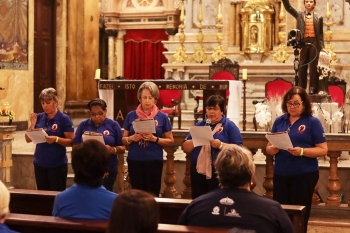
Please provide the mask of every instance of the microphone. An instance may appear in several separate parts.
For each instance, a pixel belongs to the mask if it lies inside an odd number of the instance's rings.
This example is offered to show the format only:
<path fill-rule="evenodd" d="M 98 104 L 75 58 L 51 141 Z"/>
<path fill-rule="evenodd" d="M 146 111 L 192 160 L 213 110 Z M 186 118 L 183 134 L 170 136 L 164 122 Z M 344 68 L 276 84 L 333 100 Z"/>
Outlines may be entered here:
<path fill-rule="evenodd" d="M 211 124 L 211 120 L 212 119 L 208 118 L 207 117 L 205 126 L 209 126 Z"/>

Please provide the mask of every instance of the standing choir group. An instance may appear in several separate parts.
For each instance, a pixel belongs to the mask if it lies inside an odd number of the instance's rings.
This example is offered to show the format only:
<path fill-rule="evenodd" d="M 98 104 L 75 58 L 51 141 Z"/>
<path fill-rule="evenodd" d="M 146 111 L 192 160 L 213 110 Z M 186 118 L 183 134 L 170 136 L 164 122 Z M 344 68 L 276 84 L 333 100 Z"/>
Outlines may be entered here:
<path fill-rule="evenodd" d="M 159 196 L 163 166 L 163 147 L 170 146 L 174 143 L 171 125 L 167 115 L 158 110 L 156 104 L 159 97 L 158 87 L 152 82 L 144 82 L 138 90 L 137 97 L 140 103 L 136 109 L 127 114 L 122 130 L 117 122 L 106 117 L 107 109 L 106 101 L 99 99 L 92 99 L 88 104 L 90 118 L 81 122 L 75 132 L 71 119 L 58 109 L 58 99 L 56 90 L 52 88 L 43 89 L 39 97 L 44 113 L 31 113 L 29 129 L 43 128 L 48 135 L 45 143 L 37 144 L 34 154 L 34 167 L 37 189 L 63 191 L 56 196 L 52 214 L 59 217 L 94 219 L 110 219 L 107 232 L 144 233 L 157 231 L 158 221 L 157 203 L 154 198 Z M 190 155 L 191 162 L 190 171 L 192 194 L 193 200 L 180 217 L 178 224 L 211 227 L 231 228 L 230 232 L 277 232 L 294 232 L 292 223 L 280 204 L 301 205 L 306 207 L 304 232 L 307 232 L 307 224 L 310 214 L 313 191 L 319 177 L 319 170 L 317 158 L 327 154 L 328 149 L 323 127 L 318 119 L 312 116 L 311 100 L 306 90 L 308 63 L 310 70 L 310 94 L 316 94 L 318 90 L 316 63 L 319 51 L 324 50 L 322 24 L 322 18 L 314 12 L 316 0 L 304 0 L 305 11 L 298 11 L 291 6 L 288 0 L 282 0 L 287 11 L 294 17 L 306 43 L 301 49 L 301 68 L 299 72 L 299 86 L 293 87 L 285 93 L 281 107 L 284 113 L 274 121 L 271 133 L 287 132 L 294 147 L 287 150 L 278 149 L 269 142 L 266 147 L 267 155 L 275 157 L 273 185 L 273 200 L 257 195 L 249 189 L 254 178 L 255 170 L 251 152 L 243 146 L 241 134 L 236 124 L 224 116 L 226 99 L 217 95 L 210 96 L 206 102 L 206 118 L 195 125 L 211 127 L 213 138 L 208 145 L 194 147 L 191 134 L 186 137 L 182 146 L 183 151 Z M 118 194 L 112 191 L 117 176 L 118 160 L 117 155 L 123 153 L 128 150 L 127 160 L 131 189 Z M 0 232 L 8 233 L 12 232 L 4 223 L 7 216 L 10 196 L 7 189 L 0 181 Z M 155 133 L 148 132 L 136 133 L 132 123 L 139 119 L 154 120 Z M 66 150 L 68 146 L 73 146 L 71 163 L 75 174 L 73 187 L 66 189 L 66 181 L 68 168 Z M 95 140 L 83 141 L 82 137 L 85 132 L 94 132 L 102 135 L 105 145 Z M 26 141 L 31 142 L 30 138 L 26 136 Z"/>
<path fill-rule="evenodd" d="M 44 113 L 31 113 L 29 129 L 43 128 L 48 135 L 45 143 L 36 144 L 33 161 L 37 186 L 38 190 L 50 190 L 63 191 L 56 196 L 52 214 L 63 218 L 110 219 L 107 232 L 156 232 L 158 220 L 157 205 L 154 198 L 159 196 L 163 166 L 163 147 L 173 145 L 174 141 L 170 122 L 167 115 L 158 110 L 156 104 L 159 97 L 158 86 L 152 82 L 144 82 L 138 89 L 137 96 L 140 103 L 136 109 L 127 114 L 123 131 L 116 121 L 106 118 L 107 106 L 103 99 L 93 99 L 88 104 L 91 118 L 81 122 L 75 132 L 71 119 L 57 108 L 58 103 L 57 92 L 52 88 L 43 89 L 39 97 Z M 280 204 L 303 205 L 307 210 L 305 217 L 305 233 L 307 229 L 307 223 L 310 213 L 313 191 L 318 179 L 318 166 L 317 157 L 326 155 L 328 150 L 324 131 L 318 119 L 312 116 L 311 101 L 305 89 L 295 86 L 284 95 L 282 105 L 283 115 L 275 120 L 271 132 L 288 132 L 294 147 L 287 150 L 281 150 L 268 143 L 266 147 L 267 154 L 275 156 L 273 200 L 258 195 L 251 191 L 250 187 L 255 175 L 255 167 L 252 154 L 243 144 L 239 128 L 230 120 L 224 116 L 226 98 L 214 94 L 206 100 L 206 118 L 195 125 L 211 127 L 213 138 L 208 145 L 194 147 L 191 134 L 187 134 L 182 147 L 184 152 L 190 154 L 191 162 L 190 174 L 193 200 L 180 217 L 178 224 L 212 227 L 232 228 L 232 232 L 294 232 L 292 223 Z M 132 189 L 119 194 L 113 193 L 113 185 L 117 177 L 118 154 L 124 154 L 126 147 L 128 151 L 127 159 L 130 182 Z M 136 133 L 133 127 L 133 122 L 138 119 L 150 119 L 154 121 L 155 132 Z M 67 165 L 66 147 L 73 145 L 71 164 L 75 174 L 73 187 L 66 189 Z M 0 201 L 0 230 L 7 228 L 3 223 L 8 212 L 9 196 L 4 195 L 2 191 Z M 95 140 L 81 140 L 85 131 L 100 133 L 105 141 L 105 145 Z M 26 136 L 26 141 L 31 142 L 30 138 Z"/>

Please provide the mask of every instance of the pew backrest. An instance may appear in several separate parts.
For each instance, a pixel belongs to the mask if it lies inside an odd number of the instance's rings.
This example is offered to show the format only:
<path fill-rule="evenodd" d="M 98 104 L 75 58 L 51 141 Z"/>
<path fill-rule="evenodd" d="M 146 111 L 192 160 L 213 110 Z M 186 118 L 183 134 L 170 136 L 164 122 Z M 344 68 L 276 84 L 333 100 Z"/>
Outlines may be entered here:
<path fill-rule="evenodd" d="M 108 220 L 98 220 L 76 219 L 65 219 L 58 217 L 23 214 L 18 214 L 12 213 L 7 216 L 5 223 L 13 230 L 18 231 L 22 233 L 62 233 L 60 232 L 69 233 L 81 233 L 85 232 L 94 233 L 105 233 L 108 224 Z M 162 233 L 183 233 L 187 232 L 200 233 L 225 233 L 230 229 L 218 228 L 208 228 L 204 227 L 188 226 L 168 224 L 159 224 L 157 232 Z"/>
<path fill-rule="evenodd" d="M 29 214 L 38 215 L 44 215 L 49 216 L 51 215 L 55 196 L 60 192 L 52 191 L 35 190 L 13 189 L 9 189 L 11 197 L 10 202 L 10 211 L 13 213 Z M 189 204 L 193 200 L 189 199 L 163 198 L 155 198 L 158 203 L 159 207 L 160 217 L 160 223 L 169 224 L 176 224 L 180 216 L 183 211 Z M 302 233 L 304 224 L 305 206 L 289 205 L 281 205 L 291 219 L 296 233 Z"/>

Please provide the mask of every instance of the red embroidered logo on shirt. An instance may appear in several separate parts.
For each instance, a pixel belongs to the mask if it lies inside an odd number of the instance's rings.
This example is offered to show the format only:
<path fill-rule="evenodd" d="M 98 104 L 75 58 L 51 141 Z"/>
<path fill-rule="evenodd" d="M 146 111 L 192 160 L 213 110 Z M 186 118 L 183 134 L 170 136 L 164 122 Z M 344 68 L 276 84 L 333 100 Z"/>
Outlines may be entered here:
<path fill-rule="evenodd" d="M 57 130 L 58 126 L 57 124 L 53 124 L 51 129 L 53 133 L 54 132 Z"/>
<path fill-rule="evenodd" d="M 223 127 L 220 127 L 216 133 L 214 134 L 219 134 L 223 131 Z"/>
<path fill-rule="evenodd" d="M 107 136 L 111 133 L 107 130 L 105 130 L 104 132 L 103 130 L 103 135 Z"/>
<path fill-rule="evenodd" d="M 300 125 L 298 128 L 298 133 L 301 134 L 306 130 L 306 126 L 303 124 L 304 125 Z"/>

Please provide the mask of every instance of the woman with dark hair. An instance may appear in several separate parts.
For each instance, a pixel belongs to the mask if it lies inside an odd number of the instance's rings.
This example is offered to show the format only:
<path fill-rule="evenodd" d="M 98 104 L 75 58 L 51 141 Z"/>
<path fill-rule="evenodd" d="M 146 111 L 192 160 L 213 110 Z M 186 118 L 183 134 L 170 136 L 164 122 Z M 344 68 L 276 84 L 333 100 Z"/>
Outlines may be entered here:
<path fill-rule="evenodd" d="M 90 101 L 87 106 L 90 112 L 90 118 L 81 122 L 76 131 L 75 136 L 73 140 L 73 145 L 77 145 L 83 141 L 82 136 L 85 132 L 91 132 L 100 133 L 103 137 L 105 144 L 105 146 L 110 154 L 110 161 L 108 173 L 103 180 L 103 184 L 107 190 L 113 191 L 113 186 L 117 176 L 118 170 L 118 154 L 121 154 L 125 152 L 125 148 L 122 143 L 122 131 L 120 126 L 118 122 L 113 120 L 106 117 L 107 111 L 107 106 L 105 101 L 97 98 Z"/>
<path fill-rule="evenodd" d="M 273 185 L 273 199 L 283 204 L 298 205 L 306 206 L 305 223 L 305 233 L 307 229 L 307 225 L 310 213 L 313 193 L 319 177 L 319 170 L 317 157 L 324 156 L 328 153 L 328 148 L 323 127 L 318 119 L 312 116 L 312 106 L 310 97 L 303 88 L 296 86 L 286 92 L 283 98 L 282 106 L 282 110 L 285 114 L 277 118 L 274 123 L 271 132 L 274 133 L 287 131 L 294 147 L 287 150 L 283 150 L 275 147 L 269 142 L 265 148 L 268 155 L 275 156 Z"/>
<path fill-rule="evenodd" d="M 225 102 L 225 98 L 219 95 L 212 95 L 207 99 L 206 106 L 206 112 L 207 118 L 204 119 L 196 124 L 196 126 L 210 126 L 212 131 L 214 140 L 212 140 L 210 146 L 202 146 L 194 147 L 191 134 L 188 134 L 182 146 L 184 152 L 191 155 L 191 165 L 190 170 L 192 193 L 192 199 L 193 199 L 212 190 L 219 188 L 219 183 L 215 175 L 215 169 L 214 164 L 220 150 L 224 148 L 226 144 L 233 144 L 242 145 L 242 138 L 239 130 L 235 123 L 225 117 L 224 112 Z M 211 162 L 205 162 L 209 160 Z"/>
<path fill-rule="evenodd" d="M 30 118 L 30 124 L 28 130 L 32 130 L 42 128 L 47 134 L 45 143 L 40 143 L 36 144 L 36 148 L 34 154 L 34 160 L 33 162 L 37 189 L 40 190 L 61 191 L 66 189 L 66 184 L 68 169 L 67 163 L 68 159 L 66 153 L 66 147 L 71 146 L 74 135 L 74 129 L 73 124 L 70 118 L 58 109 L 58 98 L 57 91 L 53 88 L 47 88 L 42 90 L 39 96 L 39 99 L 44 112 L 40 113 L 31 113 Z M 33 141 L 25 134 L 25 139 L 27 143 Z"/>
<path fill-rule="evenodd" d="M 146 192 L 135 189 L 131 189 L 123 192 L 115 199 L 112 210 L 109 220 L 107 231 L 107 233 L 153 233 L 157 232 L 159 217 L 158 209 L 158 205 L 153 196 Z"/>
<path fill-rule="evenodd" d="M 160 111 L 156 105 L 159 98 L 159 90 L 156 84 L 152 82 L 143 82 L 140 86 L 137 92 L 137 96 L 140 103 L 136 109 L 127 114 L 124 124 L 124 130 L 123 141 L 124 145 L 128 146 L 128 157 L 127 157 L 129 177 L 132 188 L 146 191 L 153 194 L 154 196 L 159 197 L 161 186 L 161 181 L 163 165 L 163 146 L 172 146 L 174 142 L 171 125 L 168 116 Z M 135 132 L 133 125 L 134 120 L 150 120 L 154 123 L 155 133 L 149 132 Z"/>
<path fill-rule="evenodd" d="M 53 216 L 57 216 L 65 218 L 100 219 L 108 219 L 110 214 L 112 205 L 117 195 L 117 194 L 107 190 L 102 185 L 102 181 L 109 168 L 110 154 L 107 148 L 100 142 L 96 140 L 87 140 L 73 147 L 72 154 L 72 166 L 75 176 L 74 178 L 75 184 L 71 187 L 62 192 L 56 196 L 52 213 Z"/>

